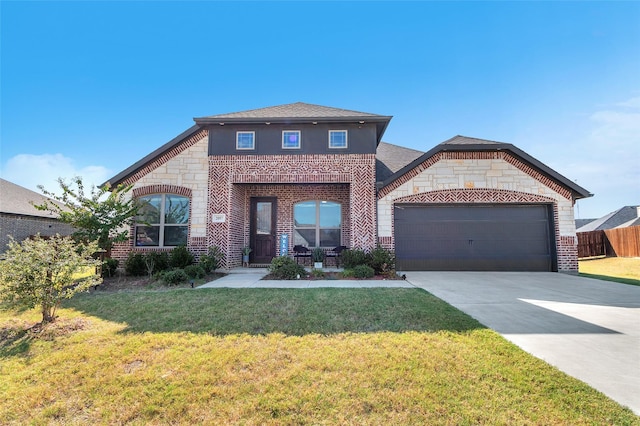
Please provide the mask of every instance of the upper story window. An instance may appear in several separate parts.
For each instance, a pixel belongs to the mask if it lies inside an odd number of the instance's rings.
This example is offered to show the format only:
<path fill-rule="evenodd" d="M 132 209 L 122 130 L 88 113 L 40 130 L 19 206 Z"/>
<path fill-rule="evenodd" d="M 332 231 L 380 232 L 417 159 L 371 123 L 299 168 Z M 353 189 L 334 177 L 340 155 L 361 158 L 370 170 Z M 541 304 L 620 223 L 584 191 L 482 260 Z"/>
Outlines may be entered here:
<path fill-rule="evenodd" d="M 347 130 L 329 130 L 329 148 L 347 148 Z"/>
<path fill-rule="evenodd" d="M 251 131 L 237 131 L 236 134 L 236 149 L 241 150 L 251 150 L 255 149 L 255 132 Z"/>
<path fill-rule="evenodd" d="M 341 241 L 341 206 L 339 203 L 322 200 L 312 200 L 310 201 L 305 201 L 294 204 L 294 244 L 310 247 L 335 247 L 340 245 Z"/>
<path fill-rule="evenodd" d="M 136 221 L 135 230 L 135 246 L 171 247 L 187 244 L 189 213 L 189 197 L 172 194 L 152 194 L 137 198 L 142 206 Z"/>
<path fill-rule="evenodd" d="M 282 132 L 282 149 L 299 149 L 301 146 L 301 132 L 297 130 L 286 130 Z"/>

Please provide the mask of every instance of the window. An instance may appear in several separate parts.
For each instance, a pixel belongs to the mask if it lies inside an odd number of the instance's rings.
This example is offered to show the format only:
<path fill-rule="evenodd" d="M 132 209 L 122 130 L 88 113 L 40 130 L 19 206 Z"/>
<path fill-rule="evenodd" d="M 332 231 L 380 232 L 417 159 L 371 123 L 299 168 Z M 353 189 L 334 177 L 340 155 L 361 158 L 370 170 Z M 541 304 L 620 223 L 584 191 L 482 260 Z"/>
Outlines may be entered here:
<path fill-rule="evenodd" d="M 292 130 L 282 131 L 282 149 L 299 149 L 301 146 L 300 138 L 301 132 L 296 130 L 290 131 Z"/>
<path fill-rule="evenodd" d="M 251 131 L 238 131 L 236 134 L 236 149 L 241 150 L 251 150 L 255 149 L 255 132 Z"/>
<path fill-rule="evenodd" d="M 183 245 L 187 244 L 188 225 L 189 217 L 189 198 L 173 194 L 153 194 L 138 198 L 142 206 L 136 221 L 135 232 L 135 246 L 146 246 L 167 247 Z"/>
<path fill-rule="evenodd" d="M 329 148 L 347 148 L 347 130 L 329 130 Z"/>
<path fill-rule="evenodd" d="M 341 245 L 341 204 L 328 201 L 315 200 L 301 202 L 294 204 L 294 245 L 303 245 L 309 247 L 335 247 Z"/>

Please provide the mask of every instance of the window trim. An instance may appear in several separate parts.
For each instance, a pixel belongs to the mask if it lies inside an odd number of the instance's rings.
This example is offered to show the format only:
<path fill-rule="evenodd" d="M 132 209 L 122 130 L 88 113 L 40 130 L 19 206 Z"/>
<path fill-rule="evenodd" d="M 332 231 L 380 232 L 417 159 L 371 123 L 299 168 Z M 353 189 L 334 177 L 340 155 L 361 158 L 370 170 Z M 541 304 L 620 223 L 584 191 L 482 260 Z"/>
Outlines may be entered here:
<path fill-rule="evenodd" d="M 301 131 L 299 130 L 282 130 L 282 149 L 301 149 Z M 297 133 L 298 137 L 298 146 L 295 147 L 285 146 L 285 133 Z"/>
<path fill-rule="evenodd" d="M 323 248 L 332 248 L 336 246 L 320 246 L 320 235 L 322 230 L 339 230 L 339 246 L 342 242 L 343 232 L 343 203 L 336 201 L 324 199 L 310 199 L 308 200 L 301 200 L 293 204 L 293 228 L 294 236 L 297 229 L 315 229 L 315 244 L 314 248 L 318 247 Z M 313 201 L 315 204 L 315 226 L 295 226 L 295 206 L 302 203 L 308 203 Z M 340 222 L 338 227 L 321 227 L 320 222 L 320 207 L 323 202 L 335 204 L 340 207 Z"/>
<path fill-rule="evenodd" d="M 142 199 L 146 197 L 160 196 L 160 204 L 159 208 L 160 212 L 160 222 L 146 224 L 138 221 L 137 218 L 134 224 L 134 228 L 133 243 L 135 248 L 144 248 L 148 247 L 161 248 L 168 248 L 177 247 L 180 245 L 167 245 L 164 243 L 165 231 L 165 227 L 186 227 L 187 231 L 186 241 L 185 241 L 184 245 L 188 244 L 191 219 L 191 197 L 170 192 L 160 193 L 152 193 L 139 196 L 137 199 Z M 182 224 L 172 223 L 165 223 L 166 217 L 166 196 L 174 196 L 184 198 L 188 200 L 188 216 L 187 223 Z M 140 245 L 137 243 L 138 235 L 138 227 L 158 227 L 158 243 L 153 245 Z"/>
<path fill-rule="evenodd" d="M 255 150 L 256 144 L 256 138 L 255 131 L 236 131 L 236 150 Z M 240 134 L 251 134 L 252 136 L 252 147 L 250 148 L 243 147 L 245 148 L 243 148 L 239 146 L 239 138 Z"/>
<path fill-rule="evenodd" d="M 328 137 L 328 145 L 329 149 L 347 149 L 348 147 L 348 130 L 344 129 L 346 130 L 329 130 Z M 344 133 L 345 137 L 345 145 L 343 146 L 332 146 L 331 138 L 332 134 L 333 133 L 337 133 L 340 132 Z"/>

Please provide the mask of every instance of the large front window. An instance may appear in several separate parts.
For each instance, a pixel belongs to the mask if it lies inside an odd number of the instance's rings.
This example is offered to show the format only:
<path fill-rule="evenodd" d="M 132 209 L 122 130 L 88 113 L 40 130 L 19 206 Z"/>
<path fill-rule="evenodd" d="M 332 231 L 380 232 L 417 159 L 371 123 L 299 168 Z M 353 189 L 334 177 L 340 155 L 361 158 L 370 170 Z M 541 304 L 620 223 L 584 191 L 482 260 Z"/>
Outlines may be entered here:
<path fill-rule="evenodd" d="M 154 194 L 145 196 L 138 199 L 142 206 L 136 221 L 135 234 L 135 246 L 146 246 L 167 247 L 183 245 L 187 244 L 188 225 L 189 217 L 189 198 L 173 194 Z"/>
<path fill-rule="evenodd" d="M 294 245 L 301 245 L 309 247 L 335 247 L 341 245 L 341 204 L 329 201 L 315 200 L 302 202 L 294 204 Z"/>

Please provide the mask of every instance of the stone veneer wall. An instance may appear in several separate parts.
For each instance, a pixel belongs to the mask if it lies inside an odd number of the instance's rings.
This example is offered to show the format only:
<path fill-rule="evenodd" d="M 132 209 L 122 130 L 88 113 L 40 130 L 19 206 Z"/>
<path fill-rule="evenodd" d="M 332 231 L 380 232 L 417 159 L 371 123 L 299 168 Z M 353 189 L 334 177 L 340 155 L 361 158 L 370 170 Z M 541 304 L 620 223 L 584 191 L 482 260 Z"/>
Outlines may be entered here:
<path fill-rule="evenodd" d="M 227 255 L 225 266 L 229 267 L 241 265 L 241 249 L 248 240 L 248 201 L 250 196 L 268 196 L 269 192 L 283 197 L 282 206 L 278 205 L 278 215 L 284 219 L 277 232 L 288 232 L 289 226 L 286 209 L 294 198 L 305 199 L 327 196 L 345 199 L 344 188 L 348 186 L 348 210 L 343 206 L 343 216 L 349 228 L 343 232 L 343 241 L 350 247 L 374 248 L 376 243 L 375 158 L 373 154 L 319 154 L 315 155 L 241 155 L 209 157 L 209 191 L 208 218 L 213 214 L 226 214 L 226 221 L 221 223 L 209 223 L 208 244 L 220 247 Z M 301 185 L 314 192 L 307 194 L 290 184 L 326 184 L 315 187 Z M 339 184 L 335 190 L 328 184 Z"/>
<path fill-rule="evenodd" d="M 207 227 L 208 165 L 208 144 L 207 131 L 203 130 L 192 136 L 143 168 L 124 181 L 125 184 L 133 184 L 132 196 L 136 197 L 154 193 L 171 193 L 190 197 L 190 215 L 188 239 L 187 247 L 197 256 L 207 251 Z M 133 227 L 130 233 L 129 242 L 115 245 L 112 250 L 112 256 L 122 262 L 132 249 L 141 252 L 171 250 L 171 248 L 141 247 L 134 247 L 133 242 Z"/>
<path fill-rule="evenodd" d="M 426 160 L 416 168 L 388 186 L 381 189 L 378 195 L 378 243 L 389 248 L 394 247 L 393 223 L 393 205 L 399 202 L 436 203 L 544 203 L 553 205 L 558 270 L 564 272 L 577 272 L 577 246 L 571 193 L 551 179 L 525 164 L 511 154 L 502 152 L 441 152 Z"/>

